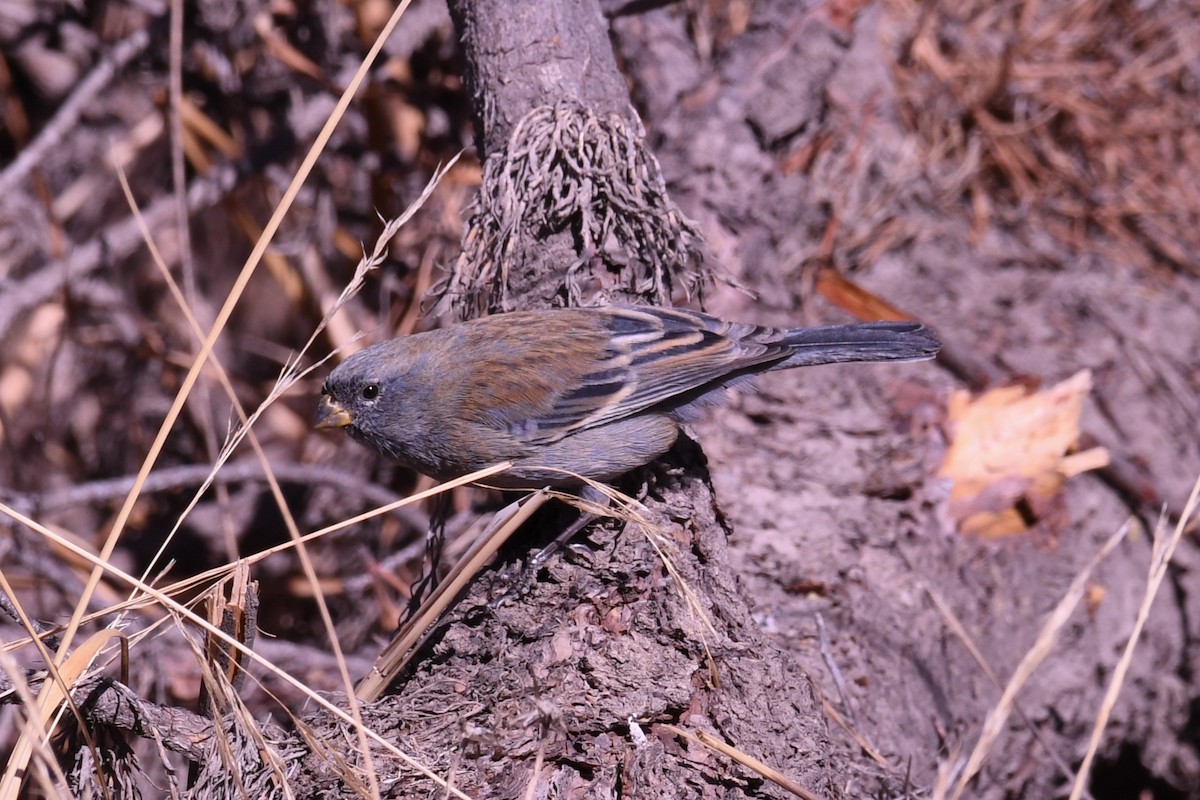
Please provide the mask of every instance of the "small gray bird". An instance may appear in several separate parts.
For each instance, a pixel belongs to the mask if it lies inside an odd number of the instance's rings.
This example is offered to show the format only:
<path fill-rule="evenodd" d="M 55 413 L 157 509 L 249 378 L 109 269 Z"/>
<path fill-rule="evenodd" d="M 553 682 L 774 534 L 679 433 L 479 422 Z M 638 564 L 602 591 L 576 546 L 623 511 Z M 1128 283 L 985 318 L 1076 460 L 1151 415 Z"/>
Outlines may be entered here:
<path fill-rule="evenodd" d="M 370 447 L 437 479 L 450 479 L 509 460 L 514 467 L 487 482 L 512 489 L 577 484 L 570 472 L 605 482 L 663 455 L 679 436 L 679 425 L 698 407 L 720 401 L 719 391 L 763 371 L 841 362 L 912 361 L 932 359 L 941 347 L 935 333 L 915 322 L 879 322 L 807 328 L 775 329 L 723 321 L 698 312 L 664 308 L 623 306 L 507 313 L 387 341 L 358 352 L 333 370 L 325 382 L 316 415 L 316 428 L 342 428 Z"/>

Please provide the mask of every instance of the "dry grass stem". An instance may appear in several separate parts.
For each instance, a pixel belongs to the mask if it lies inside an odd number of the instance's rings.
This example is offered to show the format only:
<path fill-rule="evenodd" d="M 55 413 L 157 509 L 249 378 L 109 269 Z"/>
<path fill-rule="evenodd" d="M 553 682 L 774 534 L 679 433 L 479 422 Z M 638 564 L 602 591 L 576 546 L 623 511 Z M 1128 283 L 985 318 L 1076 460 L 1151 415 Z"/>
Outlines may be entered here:
<path fill-rule="evenodd" d="M 1020 3 L 1018 9 L 981 0 L 952 0 L 931 7 L 911 0 L 891 0 L 887 6 L 898 18 L 897 30 L 916 30 L 897 69 L 902 113 L 931 155 L 930 164 L 961 165 L 960 171 L 944 174 L 943 196 L 956 202 L 963 189 L 974 193 L 984 216 L 1043 220 L 1041 227 L 1075 252 L 1093 252 L 1141 268 L 1154 269 L 1163 264 L 1192 276 L 1198 274 L 1193 254 L 1200 249 L 1200 141 L 1192 121 L 1200 111 L 1200 95 L 1185 88 L 1195 84 L 1196 39 L 1182 32 L 1198 30 L 1200 15 L 1195 4 Z"/>
<path fill-rule="evenodd" d="M 208 623 L 204 618 L 160 591 L 85 550 L 74 546 L 35 521 L 0 503 L 0 513 L 50 539 L 55 540 L 92 564 L 94 568 L 115 577 L 153 599 L 157 604 L 210 633 L 228 647 L 236 650 L 303 694 L 324 710 L 357 730 L 363 731 L 364 735 L 411 768 L 443 787 L 447 786 L 445 781 L 406 754 L 380 735 L 363 725 L 319 693 L 312 690 L 301 681 L 280 669 L 224 632 Z M 463 484 L 479 479 L 481 475 L 473 474 L 460 479 Z M 465 794 L 449 787 L 449 792 L 463 800 L 470 800 Z M 483 476 L 494 474 L 499 468 L 483 472 Z"/>
<path fill-rule="evenodd" d="M 1016 667 L 1000 698 L 985 720 L 978 740 L 959 777 L 952 797 L 956 800 L 963 795 L 969 782 L 979 772 L 993 745 L 1001 733 L 1013 708 L 1016 696 L 1038 667 L 1050 654 L 1060 632 L 1085 594 L 1089 577 L 1097 565 L 1107 557 L 1126 536 L 1132 525 L 1128 521 L 1108 538 L 1099 550 L 1074 578 L 1063 597 L 1044 622 L 1033 644 Z"/>
<path fill-rule="evenodd" d="M 1147 584 L 1134 624 L 1125 648 L 1110 678 L 1089 742 L 1087 752 L 1081 764 L 1072 787 L 1070 800 L 1079 800 L 1085 791 L 1092 764 L 1108 721 L 1115 706 L 1133 658 L 1134 653 L 1155 598 L 1165 578 L 1177 545 L 1183 536 L 1189 521 L 1196 516 L 1198 503 L 1200 499 L 1200 477 L 1198 477 L 1183 511 L 1173 531 L 1169 536 L 1165 534 L 1163 520 L 1156 528 Z"/>
<path fill-rule="evenodd" d="M 812 792 L 763 762 L 724 742 L 705 731 L 700 730 L 688 731 L 671 724 L 662 724 L 662 728 L 676 735 L 702 745 L 731 759 L 803 800 L 823 800 L 820 796 Z"/>
<path fill-rule="evenodd" d="M 365 702 L 376 701 L 408 663 L 436 621 L 504 544 L 536 510 L 551 498 L 549 493 L 542 491 L 525 497 L 501 511 L 444 578 L 412 617 L 404 624 L 378 658 L 370 671 L 359 683 L 356 689 L 357 696 Z"/>
<path fill-rule="evenodd" d="M 988 662 L 970 634 L 950 606 L 934 588 L 926 584 L 922 587 L 938 609 L 946 623 L 963 644 L 992 684 L 1003 692 L 1005 687 L 999 676 Z M 1060 755 L 1046 740 L 1039 727 L 1030 720 L 1018 702 L 1014 699 L 1013 710 L 1027 730 L 1033 735 L 1049 759 L 1053 761 L 1064 779 L 1069 779 L 1074 772 Z"/>

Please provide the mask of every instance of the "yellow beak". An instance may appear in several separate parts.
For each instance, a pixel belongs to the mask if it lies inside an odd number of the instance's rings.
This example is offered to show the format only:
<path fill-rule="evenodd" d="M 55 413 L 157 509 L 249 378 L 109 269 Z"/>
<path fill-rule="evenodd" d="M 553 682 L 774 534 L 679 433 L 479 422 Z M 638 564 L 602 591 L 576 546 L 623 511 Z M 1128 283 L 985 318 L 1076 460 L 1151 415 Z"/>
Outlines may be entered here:
<path fill-rule="evenodd" d="M 353 413 L 342 406 L 327 394 L 322 396 L 319 402 L 313 426 L 317 429 L 344 428 L 352 424 L 354 419 Z"/>

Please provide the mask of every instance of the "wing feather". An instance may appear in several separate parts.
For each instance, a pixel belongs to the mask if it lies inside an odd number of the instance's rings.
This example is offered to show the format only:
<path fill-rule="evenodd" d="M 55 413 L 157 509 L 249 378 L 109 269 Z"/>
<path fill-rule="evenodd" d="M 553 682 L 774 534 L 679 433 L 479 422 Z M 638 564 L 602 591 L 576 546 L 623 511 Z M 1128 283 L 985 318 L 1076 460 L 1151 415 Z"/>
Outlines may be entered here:
<path fill-rule="evenodd" d="M 601 315 L 608 337 L 605 351 L 590 370 L 581 375 L 577 385 L 560 393 L 548 412 L 527 421 L 521 437 L 531 443 L 553 442 L 571 433 L 607 424 L 660 405 L 668 407 L 685 403 L 747 372 L 787 358 L 791 350 L 786 344 L 741 339 L 731 325 L 696 312 L 635 307 L 616 307 L 593 313 Z"/>

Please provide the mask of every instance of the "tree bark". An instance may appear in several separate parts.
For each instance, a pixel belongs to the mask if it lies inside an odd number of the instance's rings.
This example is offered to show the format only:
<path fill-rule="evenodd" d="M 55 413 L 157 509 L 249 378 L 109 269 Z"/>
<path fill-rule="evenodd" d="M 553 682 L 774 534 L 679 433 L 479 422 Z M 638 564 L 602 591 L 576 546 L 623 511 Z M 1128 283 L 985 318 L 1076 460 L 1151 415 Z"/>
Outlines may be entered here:
<path fill-rule="evenodd" d="M 464 234 L 462 253 L 449 277 L 434 293 L 462 319 L 489 312 L 560 305 L 592 305 L 617 299 L 669 304 L 676 289 L 689 296 L 702 290 L 708 276 L 701 264 L 698 232 L 669 198 L 658 162 L 643 142 L 644 132 L 612 53 L 605 20 L 596 1 L 542 3 L 457 0 L 449 4 L 463 46 L 465 71 L 486 173 L 477 206 Z"/>
<path fill-rule="evenodd" d="M 419 661 L 383 702 L 395 710 L 403 736 L 435 770 L 461 744 L 459 731 L 426 721 L 414 706 L 440 690 L 465 710 L 458 725 L 471 731 L 473 757 L 459 763 L 457 785 L 476 797 L 521 797 L 531 783 L 555 796 L 712 797 L 791 796 L 756 773 L 666 729 L 663 723 L 706 732 L 825 796 L 836 796 L 824 718 L 808 677 L 770 643 L 754 622 L 726 555 L 728 529 L 716 508 L 703 454 L 687 440 L 668 456 L 670 466 L 649 471 L 632 487 L 647 504 L 648 521 L 594 525 L 582 535 L 590 551 L 583 557 L 553 557 L 531 585 L 528 577 L 497 569 L 480 576 Z M 605 21 L 596 2 L 455 2 L 449 4 L 463 44 L 469 88 L 486 166 L 480 204 L 464 238 L 464 252 L 442 294 L 461 315 L 619 297 L 670 303 L 672 285 L 696 285 L 694 231 L 668 197 L 611 51 Z M 642 206 L 622 206 L 621 199 L 650 196 Z M 637 159 L 642 168 L 623 172 L 622 159 Z M 570 209 L 561 218 L 543 213 L 554 206 Z M 590 267 L 590 280 L 579 280 L 579 265 Z M 495 599 L 516 593 L 520 599 L 496 605 Z"/>

